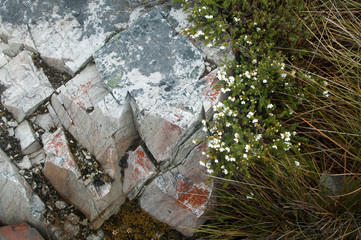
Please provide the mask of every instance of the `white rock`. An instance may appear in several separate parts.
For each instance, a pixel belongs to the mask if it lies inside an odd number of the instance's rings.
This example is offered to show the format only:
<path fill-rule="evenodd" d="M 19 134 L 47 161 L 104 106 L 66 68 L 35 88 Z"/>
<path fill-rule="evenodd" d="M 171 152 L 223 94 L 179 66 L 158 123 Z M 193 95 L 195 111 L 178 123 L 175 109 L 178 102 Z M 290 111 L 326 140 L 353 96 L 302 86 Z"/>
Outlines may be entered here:
<path fill-rule="evenodd" d="M 24 221 L 26 221 L 39 230 L 45 237 L 46 231 L 46 227 L 42 220 L 43 220 L 43 214 L 45 211 L 45 205 L 36 194 L 34 194 L 31 188 L 24 178 L 19 173 L 16 166 L 12 164 L 8 157 L 0 148 L 0 183 L 1 187 L 0 192 L 1 199 L 0 210 L 0 220 L 2 224 L 15 224 Z"/>
<path fill-rule="evenodd" d="M 3 92 L 1 100 L 3 104 L 13 115 L 16 120 L 20 122 L 26 117 L 30 115 L 42 102 L 52 94 L 53 90 L 47 78 L 41 69 L 37 69 L 32 61 L 31 54 L 30 52 L 24 50 L 7 64 L 0 69 L 0 79 L 0 83 L 6 87 L 7 89 Z"/>
<path fill-rule="evenodd" d="M 36 138 L 34 131 L 28 122 L 28 121 L 24 120 L 15 130 L 15 137 L 20 140 L 21 150 L 22 148 L 22 153 L 25 155 L 30 154 L 40 149 L 41 145 L 40 144 Z"/>
<path fill-rule="evenodd" d="M 106 219 L 113 214 L 116 213 L 120 206 L 125 200 L 125 195 L 121 192 L 122 186 L 120 180 L 120 176 L 118 175 L 111 184 L 107 183 L 96 187 L 92 184 L 87 185 L 83 182 L 81 174 L 79 169 L 68 146 L 64 133 L 60 128 L 52 134 L 47 132 L 41 137 L 44 145 L 44 149 L 46 156 L 46 160 L 43 171 L 45 176 L 58 192 L 65 200 L 73 205 L 83 213 L 91 222 L 91 227 L 95 228 L 99 228 Z M 120 174 L 120 169 L 116 169 Z"/>
<path fill-rule="evenodd" d="M 28 155 L 25 155 L 22 160 L 21 162 L 17 163 L 17 165 L 20 169 L 24 170 L 25 169 L 27 170 L 31 168 L 32 167 L 32 163 L 31 163 Z"/>
<path fill-rule="evenodd" d="M 53 127 L 55 127 L 55 125 L 49 113 L 44 113 L 46 114 L 40 114 L 36 116 L 35 123 L 37 125 L 46 131 L 48 131 Z"/>

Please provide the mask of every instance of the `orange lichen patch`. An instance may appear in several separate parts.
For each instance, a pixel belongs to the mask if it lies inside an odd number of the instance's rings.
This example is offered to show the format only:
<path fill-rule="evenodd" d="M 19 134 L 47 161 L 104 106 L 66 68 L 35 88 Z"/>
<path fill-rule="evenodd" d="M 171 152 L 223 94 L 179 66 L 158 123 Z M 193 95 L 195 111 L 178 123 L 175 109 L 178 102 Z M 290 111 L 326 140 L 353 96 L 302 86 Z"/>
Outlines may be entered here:
<path fill-rule="evenodd" d="M 150 171 L 151 170 L 150 163 L 149 164 L 150 160 L 147 157 L 144 151 L 140 148 L 139 147 L 136 151 L 136 164 L 141 167 L 146 171 Z M 137 168 L 135 169 L 139 171 Z"/>
<path fill-rule="evenodd" d="M 203 209 L 209 198 L 211 193 L 206 187 L 194 184 L 191 180 L 186 182 L 182 179 L 177 182 L 176 187 L 176 192 L 178 196 L 177 201 L 184 208 L 190 209 L 193 212 L 198 215 L 200 215 L 204 212 Z"/>
<path fill-rule="evenodd" d="M 0 239 L 1 239 L 15 240 L 22 239 L 45 240 L 44 239 L 38 232 L 33 229 L 25 222 L 22 222 L 17 225 L 11 225 L 3 227 L 0 228 Z"/>
<path fill-rule="evenodd" d="M 203 151 L 207 149 L 207 143 L 203 143 L 201 144 L 197 147 L 198 149 Z"/>

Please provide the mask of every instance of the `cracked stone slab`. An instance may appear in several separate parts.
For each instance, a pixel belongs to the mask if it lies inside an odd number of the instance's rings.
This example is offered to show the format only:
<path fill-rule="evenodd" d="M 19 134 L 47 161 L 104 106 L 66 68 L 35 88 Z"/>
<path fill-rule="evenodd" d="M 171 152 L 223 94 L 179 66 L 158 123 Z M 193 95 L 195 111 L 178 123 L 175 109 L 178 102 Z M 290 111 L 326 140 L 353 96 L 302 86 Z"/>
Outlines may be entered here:
<path fill-rule="evenodd" d="M 132 200 L 138 195 L 145 183 L 150 178 L 155 175 L 156 170 L 154 165 L 147 155 L 147 154 L 141 146 L 138 146 L 136 150 L 130 153 L 127 162 L 127 168 L 124 169 L 124 173 L 123 192 L 127 195 L 130 200 Z"/>
<path fill-rule="evenodd" d="M 164 161 L 169 160 L 173 145 L 178 141 L 182 134 L 199 114 L 202 108 L 201 98 L 193 93 L 195 85 L 204 70 L 204 62 L 200 53 L 185 37 L 177 34 L 162 16 L 157 9 L 154 8 L 135 22 L 131 27 L 115 36 L 93 56 L 105 84 L 119 103 L 125 102 L 127 95 L 131 100 L 131 104 L 139 134 L 157 161 Z"/>
<path fill-rule="evenodd" d="M 46 234 L 46 227 L 43 221 L 43 214 L 45 211 L 45 205 L 38 196 L 34 194 L 30 186 L 23 177 L 19 174 L 18 169 L 10 160 L 8 156 L 0 149 L 0 197 L 1 201 L 0 208 L 0 222 L 4 224 L 16 224 L 23 221 L 26 221 L 39 230 L 42 234 Z"/>
<path fill-rule="evenodd" d="M 104 221 L 118 210 L 121 204 L 125 201 L 125 197 L 121 190 L 122 186 L 120 181 L 120 177 L 116 178 L 111 184 L 107 183 L 97 187 L 91 183 L 86 185 L 83 180 L 79 169 L 73 157 L 68 145 L 64 132 L 60 128 L 52 134 L 47 132 L 42 137 L 46 158 L 43 172 L 45 176 L 63 198 L 80 210 L 90 221 L 93 228 L 99 228 Z"/>
<path fill-rule="evenodd" d="M 206 172 L 206 168 L 200 165 L 199 162 L 207 158 L 203 154 L 207 147 L 207 143 L 203 142 L 197 144 L 193 143 L 193 139 L 204 139 L 206 135 L 196 123 L 193 130 L 189 131 L 189 135 L 185 134 L 178 146 L 179 150 L 175 156 L 174 164 L 176 166 L 158 176 L 149 184 L 145 188 L 140 197 L 139 201 L 141 208 L 157 219 L 173 227 L 187 236 L 192 236 L 195 230 L 201 224 L 206 220 L 204 216 L 211 209 L 211 205 L 213 190 L 213 181 L 208 179 Z"/>
<path fill-rule="evenodd" d="M 41 148 L 41 146 L 38 140 L 32 127 L 29 123 L 29 122 L 25 120 L 15 129 L 15 137 L 20 140 L 20 144 L 22 152 L 24 155 L 31 154 Z"/>
<path fill-rule="evenodd" d="M 7 89 L 2 93 L 1 100 L 2 104 L 9 110 L 17 121 L 20 122 L 25 118 L 34 112 L 36 108 L 40 105 L 54 92 L 48 79 L 45 75 L 42 69 L 38 69 L 34 64 L 32 60 L 31 53 L 28 51 L 24 50 L 0 69 L 0 84 L 4 86 Z"/>
<path fill-rule="evenodd" d="M 185 35 L 183 30 L 192 27 L 192 22 L 189 21 L 189 13 L 185 12 L 182 7 L 180 3 L 172 3 L 172 1 L 168 1 L 167 3 L 157 6 L 156 6 L 164 17 L 172 26 L 179 34 Z M 185 36 L 198 48 L 199 48 L 204 58 L 210 61 L 215 63 L 216 65 L 220 66 L 225 64 L 224 57 L 226 52 L 228 59 L 233 60 L 234 56 L 230 49 L 223 50 L 219 48 L 214 47 L 205 45 L 203 40 L 199 40 L 190 38 L 190 36 Z"/>
<path fill-rule="evenodd" d="M 135 138 L 138 136 L 134 125 L 132 113 L 129 104 L 119 105 L 111 94 L 104 88 L 98 71 L 94 65 L 90 64 L 79 74 L 57 90 L 58 94 L 54 94 L 51 99 L 51 106 L 49 109 L 49 113 L 55 122 L 59 122 L 65 129 L 69 131 L 80 144 L 88 149 L 102 165 L 109 175 L 114 176 L 120 158 L 125 152 Z"/>
<path fill-rule="evenodd" d="M 69 1 L 65 0 L 53 1 L 42 0 L 28 1 L 14 1 L 0 0 L 0 36 L 8 43 L 14 53 L 8 52 L 13 55 L 24 48 L 39 53 L 46 63 L 60 70 L 65 71 L 74 76 L 80 69 L 88 63 L 91 58 L 93 53 L 103 45 L 109 37 L 121 29 L 125 28 L 133 21 L 137 18 L 144 9 L 144 2 L 129 0 L 125 1 L 105 0 L 89 0 Z M 150 1 L 155 4 L 156 1 Z"/>

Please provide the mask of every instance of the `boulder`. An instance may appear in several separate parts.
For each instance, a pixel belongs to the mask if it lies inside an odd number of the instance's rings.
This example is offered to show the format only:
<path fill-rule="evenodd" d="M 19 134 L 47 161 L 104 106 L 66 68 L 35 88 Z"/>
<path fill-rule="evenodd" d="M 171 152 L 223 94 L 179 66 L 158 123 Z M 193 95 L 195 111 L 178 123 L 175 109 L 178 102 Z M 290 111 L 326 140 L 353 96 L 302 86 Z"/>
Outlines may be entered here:
<path fill-rule="evenodd" d="M 52 134 L 47 132 L 41 137 L 44 145 L 44 150 L 46 154 L 46 159 L 43 171 L 45 176 L 63 198 L 82 212 L 91 222 L 91 227 L 95 228 L 99 228 L 104 221 L 118 210 L 121 204 L 125 201 L 125 197 L 121 190 L 122 188 L 119 175 L 112 183 L 104 182 L 104 184 L 96 187 L 93 183 L 86 185 L 83 180 L 79 169 L 68 146 L 68 144 L 64 133 L 60 128 Z M 116 172 L 121 172 L 118 168 Z"/>
<path fill-rule="evenodd" d="M 31 53 L 25 50 L 24 50 L 0 69 L 0 84 L 7 88 L 2 94 L 1 99 L 2 104 L 10 111 L 15 119 L 19 122 L 34 112 L 36 108 L 40 105 L 52 94 L 53 90 L 49 82 L 42 69 L 37 69 L 32 60 Z"/>
<path fill-rule="evenodd" d="M 147 180 L 154 176 L 156 172 L 155 166 L 140 145 L 136 150 L 130 153 L 127 162 L 127 168 L 124 169 L 124 173 L 123 192 L 127 195 L 130 200 L 133 200 L 137 196 L 144 186 Z"/>
<path fill-rule="evenodd" d="M 25 155 L 30 154 L 40 149 L 42 147 L 41 146 L 37 138 L 33 129 L 29 123 L 29 122 L 25 120 L 15 129 L 15 136 L 20 142 L 22 153 Z"/>
<path fill-rule="evenodd" d="M 28 224 L 25 222 L 21 222 L 21 223 L 14 225 L 10 225 L 2 227 L 0 227 L 0 239 L 5 240 L 20 240 L 24 239 L 31 240 L 44 240 L 44 239 L 37 230 L 33 228 Z"/>
<path fill-rule="evenodd" d="M 170 160 L 173 146 L 180 138 L 184 132 L 199 115 L 202 109 L 202 103 L 200 97 L 195 92 L 195 84 L 204 71 L 204 64 L 201 53 L 184 37 L 176 33 L 163 17 L 155 8 L 140 18 L 129 28 L 113 37 L 110 41 L 94 54 L 95 62 L 105 84 L 117 101 L 121 103 L 125 102 L 128 96 L 131 100 L 132 109 L 139 134 L 152 154 L 158 162 Z"/>
<path fill-rule="evenodd" d="M 44 0 L 26 1 L 12 1 L 0 0 L 0 35 L 11 47 L 15 54 L 24 48 L 39 53 L 46 63 L 73 76 L 77 72 L 91 60 L 92 54 L 104 44 L 112 34 L 128 26 L 130 22 L 134 21 L 144 8 L 145 3 L 131 0 L 124 1 L 102 0 L 92 1 L 88 0 L 76 1 L 48 1 Z"/>
<path fill-rule="evenodd" d="M 129 104 L 119 104 L 109 92 L 104 88 L 99 74 L 94 64 L 90 64 L 82 72 L 72 79 L 65 85 L 58 89 L 58 94 L 54 94 L 51 99 L 51 107 L 48 108 L 50 114 L 55 121 L 60 123 L 64 128 L 70 132 L 79 143 L 90 151 L 102 165 L 109 175 L 114 176 L 115 171 L 118 167 L 119 160 L 134 140 L 138 137 Z"/>
<path fill-rule="evenodd" d="M 23 221 L 26 221 L 39 230 L 45 237 L 46 231 L 46 227 L 43 221 L 43 214 L 45 211 L 45 205 L 36 194 L 34 194 L 30 186 L 23 177 L 19 174 L 18 169 L 10 160 L 6 154 L 0 149 L 0 194 L 1 198 L 0 211 L 0 222 L 4 224 L 16 224 Z"/>

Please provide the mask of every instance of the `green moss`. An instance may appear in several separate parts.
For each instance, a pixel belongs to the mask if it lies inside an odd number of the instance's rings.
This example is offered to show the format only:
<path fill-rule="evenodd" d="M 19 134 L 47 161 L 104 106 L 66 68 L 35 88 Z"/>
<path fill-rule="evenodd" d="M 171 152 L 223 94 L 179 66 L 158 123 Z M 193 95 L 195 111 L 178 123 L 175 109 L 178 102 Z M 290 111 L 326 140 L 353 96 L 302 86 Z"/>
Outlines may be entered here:
<path fill-rule="evenodd" d="M 104 230 L 106 239 L 118 240 L 135 239 L 179 239 L 177 240 L 185 239 L 180 233 L 176 231 L 171 229 L 168 225 L 157 220 L 145 212 L 139 207 L 138 203 L 135 199 L 134 201 L 128 201 L 122 205 L 121 209 L 118 213 L 107 220 L 103 225 L 102 229 Z"/>

